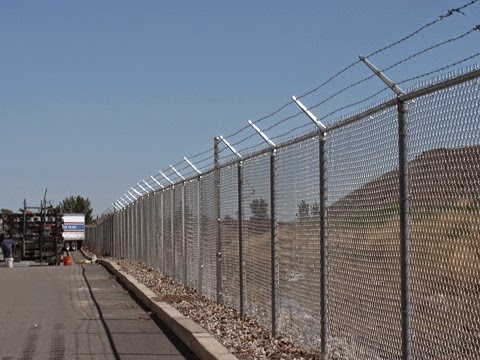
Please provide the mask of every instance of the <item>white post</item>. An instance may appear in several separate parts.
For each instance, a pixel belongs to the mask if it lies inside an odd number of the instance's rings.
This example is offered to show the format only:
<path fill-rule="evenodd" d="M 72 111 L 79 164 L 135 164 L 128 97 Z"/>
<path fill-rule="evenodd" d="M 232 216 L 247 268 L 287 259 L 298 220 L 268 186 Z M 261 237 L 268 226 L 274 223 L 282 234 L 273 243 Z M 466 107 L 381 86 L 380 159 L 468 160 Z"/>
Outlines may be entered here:
<path fill-rule="evenodd" d="M 240 159 L 242 158 L 241 154 L 221 135 L 219 137 L 222 142 L 231 150 L 234 155 L 235 155 Z"/>
<path fill-rule="evenodd" d="M 188 158 L 184 156 L 184 160 L 189 164 L 198 175 L 201 175 L 200 169 L 199 171 L 198 169 Z"/>
<path fill-rule="evenodd" d="M 248 122 L 261 137 L 271 146 L 274 147 L 276 146 L 274 142 L 268 138 L 268 136 L 259 129 L 257 125 L 256 125 L 250 120 L 248 120 Z"/>
<path fill-rule="evenodd" d="M 143 179 L 144 184 L 153 191 L 156 190 L 151 186 L 144 180 Z"/>
<path fill-rule="evenodd" d="M 152 176 L 149 177 L 159 186 L 163 189 L 164 187 L 161 183 Z"/>
<path fill-rule="evenodd" d="M 175 169 L 175 167 L 170 164 L 169 167 L 170 165 L 170 167 L 177 175 L 179 177 L 183 180 L 185 180 L 185 177 L 182 176 L 180 172 Z"/>
<path fill-rule="evenodd" d="M 173 185 L 174 183 L 171 179 L 166 176 L 162 171 L 161 171 L 158 172 L 169 182 Z"/>

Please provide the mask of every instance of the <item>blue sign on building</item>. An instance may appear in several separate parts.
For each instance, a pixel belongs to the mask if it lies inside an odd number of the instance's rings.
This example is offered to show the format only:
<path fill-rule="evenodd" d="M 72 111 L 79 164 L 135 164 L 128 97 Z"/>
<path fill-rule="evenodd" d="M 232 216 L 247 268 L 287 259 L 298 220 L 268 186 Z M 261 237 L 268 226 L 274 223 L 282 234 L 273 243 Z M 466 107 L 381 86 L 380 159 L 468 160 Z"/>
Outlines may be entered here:
<path fill-rule="evenodd" d="M 83 224 L 64 224 L 63 228 L 65 232 L 66 231 L 84 231 L 85 229 L 85 225 Z"/>

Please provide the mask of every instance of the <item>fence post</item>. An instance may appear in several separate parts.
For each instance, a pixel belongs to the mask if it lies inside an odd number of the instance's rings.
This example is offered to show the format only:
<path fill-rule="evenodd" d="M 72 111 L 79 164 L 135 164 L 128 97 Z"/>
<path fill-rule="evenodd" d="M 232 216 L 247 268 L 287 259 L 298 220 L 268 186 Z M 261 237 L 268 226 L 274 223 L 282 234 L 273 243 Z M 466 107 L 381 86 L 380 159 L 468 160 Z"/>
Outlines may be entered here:
<path fill-rule="evenodd" d="M 184 159 L 197 174 L 198 176 L 197 183 L 197 187 L 198 193 L 197 191 L 198 206 L 197 210 L 198 210 L 197 214 L 199 214 L 199 205 L 200 199 L 199 194 L 200 187 L 199 187 L 201 175 L 202 175 L 201 171 L 186 157 L 184 155 Z M 187 268 L 188 270 L 187 263 L 187 251 L 188 245 L 186 242 L 184 255 L 185 255 L 185 283 L 187 286 L 186 280 L 188 279 L 187 274 Z M 185 241 L 187 241 L 187 229 L 185 225 L 184 231 L 185 231 L 184 235 L 185 239 Z M 184 195 L 184 201 L 186 202 L 187 200 L 186 195 Z M 193 215 L 190 210 L 190 216 L 192 219 Z M 198 232 L 200 228 L 198 224 L 198 228 L 197 230 Z M 199 275 L 201 269 L 199 267 Z M 200 250 L 200 246 L 199 244 L 199 248 Z M 191 181 L 190 184 L 192 184 Z"/>
<path fill-rule="evenodd" d="M 243 256 L 243 206 L 242 202 L 243 176 L 243 165 L 240 154 L 221 134 L 218 139 L 223 142 L 238 159 L 237 166 L 237 215 L 239 250 L 239 294 L 239 308 L 241 316 L 245 315 L 244 314 L 244 279 Z"/>
<path fill-rule="evenodd" d="M 198 281 L 197 290 L 200 295 L 202 295 L 203 275 L 203 252 L 201 228 L 202 228 L 201 203 L 201 181 L 202 177 L 198 175 L 197 186 L 197 248 L 199 260 L 198 261 Z"/>
<path fill-rule="evenodd" d="M 170 199 L 171 197 L 171 202 L 170 206 L 171 206 L 170 212 L 171 220 L 171 226 L 170 233 L 172 244 L 172 263 L 173 261 L 172 269 L 172 273 L 170 274 L 171 278 L 175 280 L 176 282 L 176 248 L 175 227 L 175 185 L 173 185 L 170 189 L 171 194 Z"/>
<path fill-rule="evenodd" d="M 410 297 L 410 260 L 409 256 L 410 246 L 409 223 L 408 210 L 409 212 L 408 189 L 408 170 L 407 147 L 407 119 L 406 115 L 407 111 L 405 102 L 399 98 L 406 93 L 383 73 L 379 70 L 368 60 L 364 57 L 360 56 L 360 60 L 366 64 L 384 83 L 388 85 L 397 96 L 398 148 L 399 181 L 400 235 L 400 262 L 401 292 L 401 316 L 402 338 L 402 360 L 407 360 L 411 359 L 411 331 L 410 326 L 411 320 Z"/>
<path fill-rule="evenodd" d="M 182 184 L 182 243 L 184 260 L 183 263 L 183 285 L 187 287 L 187 242 L 186 238 L 187 233 L 186 224 L 186 193 L 185 188 L 186 186 L 185 181 Z"/>
<path fill-rule="evenodd" d="M 248 120 L 249 125 L 256 131 L 271 148 L 270 157 L 270 214 L 271 236 L 271 306 L 272 336 L 275 337 L 277 330 L 277 317 L 276 308 L 277 286 L 278 277 L 277 268 L 278 270 L 277 261 L 277 241 L 276 232 L 275 209 L 275 165 L 276 145 L 259 127 L 250 120 Z"/>
<path fill-rule="evenodd" d="M 321 354 L 326 357 L 327 353 L 328 333 L 328 265 L 327 261 L 328 251 L 328 242 L 326 226 L 327 226 L 326 211 L 326 203 L 327 199 L 326 194 L 326 164 L 325 148 L 326 136 L 325 132 L 320 131 L 319 138 L 319 178 L 320 212 L 320 259 L 321 273 L 320 277 L 321 295 L 320 303 L 321 335 Z"/>
<path fill-rule="evenodd" d="M 398 139 L 399 161 L 399 184 L 400 206 L 400 240 L 401 262 L 401 300 L 402 322 L 402 360 L 409 360 L 411 357 L 411 331 L 410 327 L 411 319 L 410 296 L 410 260 L 409 256 L 410 248 L 409 221 L 408 177 L 407 140 L 407 111 L 404 101 L 398 100 Z"/>
<path fill-rule="evenodd" d="M 327 252 L 328 241 L 326 229 L 326 203 L 327 199 L 326 194 L 326 170 L 325 163 L 326 159 L 325 155 L 326 127 L 297 97 L 292 96 L 292 99 L 309 118 L 319 129 L 319 178 L 320 218 L 320 268 L 321 272 L 320 277 L 320 311 L 321 353 L 324 358 L 327 354 L 328 330 L 328 265 L 327 261 L 328 251 Z"/>
<path fill-rule="evenodd" d="M 270 201 L 271 203 L 270 207 L 271 235 L 271 283 L 271 296 L 272 318 L 272 336 L 276 338 L 277 332 L 277 294 L 278 272 L 278 266 L 277 251 L 278 243 L 276 227 L 275 202 L 275 167 L 276 151 L 273 147 L 270 154 Z"/>
<path fill-rule="evenodd" d="M 165 251 L 165 191 L 163 188 L 161 191 L 160 207 L 161 213 L 160 212 L 161 224 L 161 232 L 160 237 L 161 241 L 160 245 L 162 262 L 161 267 L 163 274 L 166 275 Z"/>
<path fill-rule="evenodd" d="M 216 298 L 218 304 L 223 303 L 222 288 L 221 280 L 222 278 L 222 249 L 221 245 L 220 212 L 220 175 L 219 152 L 219 146 L 220 138 L 215 136 L 214 141 L 214 164 L 215 186 L 214 192 L 215 206 L 215 220 L 216 218 L 215 226 L 216 248 Z"/>
<path fill-rule="evenodd" d="M 242 205 L 243 197 L 243 165 L 242 161 L 238 161 L 237 166 L 237 187 L 238 195 L 237 199 L 238 203 L 238 229 L 239 251 L 239 295 L 240 297 L 239 301 L 240 315 L 243 316 L 244 314 L 244 285 L 243 246 L 243 203 Z"/>

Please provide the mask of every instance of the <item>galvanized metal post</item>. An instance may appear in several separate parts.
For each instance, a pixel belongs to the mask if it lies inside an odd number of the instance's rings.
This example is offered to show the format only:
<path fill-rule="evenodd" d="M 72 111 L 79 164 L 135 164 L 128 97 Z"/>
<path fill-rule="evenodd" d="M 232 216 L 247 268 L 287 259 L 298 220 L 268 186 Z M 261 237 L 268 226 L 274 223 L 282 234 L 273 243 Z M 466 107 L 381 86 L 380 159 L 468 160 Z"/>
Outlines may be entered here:
<path fill-rule="evenodd" d="M 244 314 L 244 271 L 243 248 L 243 190 L 243 164 L 241 160 L 237 164 L 237 173 L 238 195 L 238 229 L 239 251 L 239 292 L 240 300 L 239 298 L 240 315 L 243 316 Z"/>
<path fill-rule="evenodd" d="M 277 294 L 278 272 L 278 266 L 277 251 L 278 243 L 276 227 L 275 188 L 275 166 L 276 150 L 272 148 L 270 155 L 270 205 L 271 239 L 271 287 L 272 327 L 272 336 L 276 338 L 277 332 Z"/>
<path fill-rule="evenodd" d="M 164 275 L 166 274 L 165 253 L 165 198 L 164 200 L 165 195 L 165 191 L 163 188 L 161 191 L 161 202 L 160 206 L 161 212 L 160 216 L 161 220 L 161 238 L 160 236 L 161 241 L 160 245 L 161 253 L 161 269 Z"/>
<path fill-rule="evenodd" d="M 242 202 L 243 200 L 242 196 L 243 188 L 243 164 L 241 160 L 242 157 L 238 151 L 220 134 L 219 138 L 230 150 L 238 159 L 237 168 L 237 207 L 238 205 L 237 213 L 238 232 L 239 248 L 239 297 L 240 295 L 239 303 L 240 313 L 242 317 L 244 314 L 244 279 L 245 277 L 244 272 L 243 249 L 243 206 Z"/>
<path fill-rule="evenodd" d="M 175 248 L 176 250 L 175 228 L 175 214 L 174 210 L 175 204 L 175 186 L 174 184 L 171 188 L 171 209 L 170 213 L 171 219 L 171 230 L 170 234 L 172 241 L 172 262 L 173 260 L 172 273 L 169 275 L 173 278 L 172 279 L 176 280 L 176 253 Z"/>
<path fill-rule="evenodd" d="M 320 301 L 320 313 L 321 325 L 320 329 L 321 333 L 321 353 L 324 358 L 327 354 L 328 332 L 328 265 L 327 261 L 328 255 L 328 241 L 326 227 L 327 229 L 326 208 L 327 195 L 326 190 L 326 163 L 325 148 L 326 136 L 325 132 L 320 131 L 319 136 L 319 170 L 320 214 L 320 264 L 321 268 L 320 281 L 321 294 Z"/>
<path fill-rule="evenodd" d="M 409 222 L 408 179 L 407 137 L 407 112 L 405 102 L 399 98 L 405 94 L 403 90 L 365 58 L 360 55 L 360 60 L 366 64 L 378 77 L 394 91 L 397 96 L 398 126 L 398 146 L 399 178 L 400 226 L 400 250 L 401 304 L 402 342 L 402 360 L 411 360 L 411 332 L 410 328 L 411 320 L 410 297 L 410 258 L 409 254 L 410 248 Z"/>
<path fill-rule="evenodd" d="M 219 146 L 220 138 L 215 136 L 214 141 L 214 164 L 215 186 L 215 192 L 214 196 L 215 200 L 215 215 L 216 221 L 215 226 L 216 248 L 216 299 L 218 304 L 221 304 L 223 302 L 222 289 L 222 248 L 221 244 L 220 213 L 220 175 L 219 152 Z"/>
<path fill-rule="evenodd" d="M 250 120 L 248 120 L 249 125 L 258 133 L 271 148 L 270 159 L 270 214 L 271 236 L 271 317 L 272 327 L 271 331 L 273 336 L 275 337 L 277 332 L 277 307 L 276 301 L 277 295 L 278 271 L 277 246 L 278 248 L 276 230 L 275 207 L 275 159 L 276 155 L 275 144 L 259 127 Z"/>
<path fill-rule="evenodd" d="M 402 359 L 407 360 L 411 359 L 411 330 L 410 326 L 411 322 L 410 291 L 410 242 L 409 225 L 408 172 L 407 143 L 407 112 L 405 102 L 398 100 L 398 139 L 399 161 L 399 180 L 400 202 L 400 240 L 401 262 L 401 301 L 402 323 Z"/>
<path fill-rule="evenodd" d="M 186 240 L 187 236 L 186 221 L 186 194 L 185 187 L 186 185 L 184 181 L 182 184 L 182 239 L 183 255 L 184 259 L 183 264 L 183 285 L 187 287 L 187 247 Z"/>
<path fill-rule="evenodd" d="M 202 219 L 201 214 L 201 177 L 199 175 L 197 183 L 197 249 L 199 258 L 198 265 L 198 279 L 197 290 L 200 295 L 202 295 L 203 275 L 203 246 L 201 232 L 202 227 L 201 220 Z"/>
<path fill-rule="evenodd" d="M 326 192 L 326 172 L 325 161 L 326 163 L 325 151 L 326 131 L 327 127 L 321 122 L 317 118 L 299 99 L 292 95 L 292 99 L 319 129 L 319 171 L 320 223 L 320 265 L 321 269 L 320 282 L 320 311 L 321 353 L 323 357 L 327 357 L 328 327 L 328 265 L 327 261 L 328 257 L 328 250 L 327 252 L 328 241 L 326 227 L 326 203 L 327 199 Z"/>

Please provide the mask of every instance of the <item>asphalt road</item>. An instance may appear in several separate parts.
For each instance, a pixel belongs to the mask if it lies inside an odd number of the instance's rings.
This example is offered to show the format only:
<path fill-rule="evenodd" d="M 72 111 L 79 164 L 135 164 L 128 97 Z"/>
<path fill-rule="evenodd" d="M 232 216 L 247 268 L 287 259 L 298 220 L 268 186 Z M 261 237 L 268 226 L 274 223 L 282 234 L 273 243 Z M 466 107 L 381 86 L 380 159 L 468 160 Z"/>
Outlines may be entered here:
<path fill-rule="evenodd" d="M 157 359 L 164 360 L 193 359 L 193 355 L 173 338 L 163 326 L 153 319 L 103 267 L 93 264 L 81 265 L 72 260 L 72 266 L 43 266 L 15 267 L 11 269 L 0 267 L 0 360 L 29 360 L 46 359 L 50 360 L 75 359 Z M 77 261 L 83 257 L 77 251 L 73 256 Z"/>

